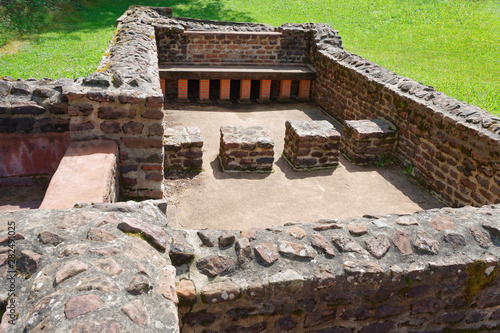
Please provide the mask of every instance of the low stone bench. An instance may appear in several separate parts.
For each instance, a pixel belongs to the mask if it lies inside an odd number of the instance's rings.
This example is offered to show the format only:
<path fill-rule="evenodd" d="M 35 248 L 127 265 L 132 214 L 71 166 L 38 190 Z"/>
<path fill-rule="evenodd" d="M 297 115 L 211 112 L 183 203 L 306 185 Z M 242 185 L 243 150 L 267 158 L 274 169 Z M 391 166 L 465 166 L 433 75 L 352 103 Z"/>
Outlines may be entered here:
<path fill-rule="evenodd" d="M 92 140 L 71 143 L 67 150 L 51 180 L 40 209 L 55 209 L 70 208 L 74 207 L 75 203 L 111 203 L 116 201 L 118 193 L 117 188 L 117 158 L 118 150 L 116 142 L 111 140 Z"/>
<path fill-rule="evenodd" d="M 345 122 L 342 138 L 342 144 L 341 153 L 354 163 L 359 165 L 368 164 L 375 164 L 379 162 L 383 159 L 391 160 L 397 145 L 398 137 L 398 132 L 395 126 L 385 119 L 373 119 L 371 120 L 353 120 Z"/>
<path fill-rule="evenodd" d="M 274 160 L 274 141 L 267 133 L 264 127 L 260 126 L 243 127 L 239 126 L 221 126 L 220 131 L 221 135 L 219 157 L 223 170 L 227 172 L 235 171 L 256 172 L 271 172 Z"/>
<path fill-rule="evenodd" d="M 341 136 L 339 132 L 335 130 L 332 124 L 327 121 L 300 121 L 288 120 L 285 124 L 286 128 L 285 135 L 285 143 L 283 155 L 294 170 L 301 171 L 336 167 L 339 163 L 338 159 L 340 154 L 339 149 Z"/>
<path fill-rule="evenodd" d="M 170 170 L 187 171 L 199 171 L 202 169 L 203 157 L 202 149 L 203 145 L 200 128 L 196 127 L 187 127 L 177 126 L 170 128 L 166 128 L 164 132 L 164 167 L 166 171 Z"/>

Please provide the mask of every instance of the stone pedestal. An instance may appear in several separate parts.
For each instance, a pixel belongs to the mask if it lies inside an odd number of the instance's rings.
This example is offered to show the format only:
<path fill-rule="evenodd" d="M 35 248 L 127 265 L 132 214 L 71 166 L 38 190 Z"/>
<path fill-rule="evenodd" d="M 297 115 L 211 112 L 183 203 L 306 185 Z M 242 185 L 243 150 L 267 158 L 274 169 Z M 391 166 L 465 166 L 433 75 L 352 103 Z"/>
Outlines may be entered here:
<path fill-rule="evenodd" d="M 333 168 L 338 165 L 339 149 L 341 136 L 339 132 L 335 130 L 332 124 L 327 121 L 296 121 L 290 120 L 285 123 L 286 128 L 285 135 L 285 143 L 283 155 L 294 170 L 301 171 L 328 168 Z"/>
<path fill-rule="evenodd" d="M 201 133 L 199 127 L 186 127 L 179 126 L 165 129 L 163 145 L 164 145 L 164 165 L 165 171 L 171 170 L 188 171 L 199 171 L 202 167 L 202 154 L 203 141 L 201 137 Z"/>
<path fill-rule="evenodd" d="M 220 131 L 221 135 L 219 157 L 223 170 L 229 172 L 237 172 L 241 171 L 248 172 L 271 172 L 274 160 L 274 141 L 266 132 L 265 128 L 261 126 L 242 127 L 240 126 L 221 126 Z"/>
<path fill-rule="evenodd" d="M 376 164 L 383 160 L 390 160 L 393 158 L 398 139 L 398 132 L 395 126 L 385 119 L 375 119 L 371 120 L 358 120 L 346 121 L 342 137 L 342 144 L 341 153 L 355 164 Z"/>

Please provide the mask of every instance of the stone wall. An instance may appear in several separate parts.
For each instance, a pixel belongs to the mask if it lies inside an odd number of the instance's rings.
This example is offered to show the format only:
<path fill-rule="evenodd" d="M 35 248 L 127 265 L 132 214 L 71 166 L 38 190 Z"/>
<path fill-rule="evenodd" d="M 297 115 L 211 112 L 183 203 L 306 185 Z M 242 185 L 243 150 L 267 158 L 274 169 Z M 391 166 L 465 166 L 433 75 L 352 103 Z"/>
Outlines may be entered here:
<path fill-rule="evenodd" d="M 316 43 L 312 61 L 317 71 L 317 77 L 313 84 L 313 99 L 316 104 L 340 121 L 351 120 L 372 119 L 382 117 L 395 124 L 399 132 L 399 139 L 396 155 L 403 167 L 412 171 L 412 175 L 452 206 L 468 205 L 480 206 L 489 203 L 500 203 L 500 149 L 500 118 L 492 115 L 480 109 L 449 97 L 431 87 L 397 75 L 380 66 L 361 57 L 334 46 Z M 329 39 L 320 31 L 316 31 L 316 40 Z"/>

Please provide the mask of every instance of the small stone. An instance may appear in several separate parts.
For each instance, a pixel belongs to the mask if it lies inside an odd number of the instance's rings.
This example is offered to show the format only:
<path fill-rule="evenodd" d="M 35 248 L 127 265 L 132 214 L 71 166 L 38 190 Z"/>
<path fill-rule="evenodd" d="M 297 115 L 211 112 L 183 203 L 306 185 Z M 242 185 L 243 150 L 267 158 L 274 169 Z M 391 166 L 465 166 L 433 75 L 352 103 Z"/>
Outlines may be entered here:
<path fill-rule="evenodd" d="M 397 224 L 405 226 L 416 225 L 420 224 L 416 221 L 418 220 L 413 217 L 409 216 L 400 216 L 396 221 Z"/>
<path fill-rule="evenodd" d="M 288 317 L 283 317 L 279 319 L 275 322 L 276 333 L 277 332 L 286 332 L 294 330 L 297 325 L 297 321 L 296 323 L 292 318 Z"/>
<path fill-rule="evenodd" d="M 335 232 L 332 237 L 332 240 L 335 245 L 343 252 L 355 252 L 360 253 L 364 252 L 360 245 L 356 242 L 343 231 L 338 230 L 340 231 L 335 231 Z"/>
<path fill-rule="evenodd" d="M 327 256 L 331 257 L 335 257 L 335 255 L 333 247 L 322 235 L 316 232 L 311 235 L 311 244 L 314 248 L 318 249 L 321 253 L 325 253 Z"/>
<path fill-rule="evenodd" d="M 110 259 L 100 259 L 93 261 L 94 266 L 110 275 L 111 276 L 115 276 L 120 274 L 123 270 L 122 266 L 117 262 L 113 259 L 109 258 Z"/>
<path fill-rule="evenodd" d="M 478 228 L 472 225 L 469 229 L 474 239 L 479 245 L 480 247 L 485 248 L 489 248 L 491 244 L 492 244 L 490 239 L 487 234 Z"/>
<path fill-rule="evenodd" d="M 439 242 L 436 240 L 430 237 L 428 234 L 421 230 L 420 229 L 417 233 L 417 238 L 414 243 L 414 246 L 420 251 L 424 253 L 435 254 L 433 255 L 438 254 L 439 250 Z"/>
<path fill-rule="evenodd" d="M 394 244 L 398 249 L 403 256 L 413 254 L 413 250 L 411 246 L 410 239 L 409 235 L 405 232 L 400 230 L 396 230 L 396 232 L 392 240 Z"/>
<path fill-rule="evenodd" d="M 171 300 L 177 305 L 179 301 L 175 289 L 175 284 L 176 270 L 174 266 L 168 265 L 162 269 L 158 277 L 157 284 L 157 292 L 167 299 Z"/>
<path fill-rule="evenodd" d="M 142 300 L 134 300 L 121 308 L 121 311 L 133 322 L 142 327 L 147 327 L 149 324 L 149 316 Z"/>
<path fill-rule="evenodd" d="M 178 266 L 185 264 L 192 260 L 194 257 L 194 250 L 193 246 L 186 241 L 185 237 L 185 233 L 177 230 L 172 231 L 172 241 L 170 245 L 170 249 L 169 254 L 173 265 Z"/>
<path fill-rule="evenodd" d="M 83 243 L 79 243 L 81 244 L 71 244 L 64 247 L 61 251 L 59 255 L 59 259 L 60 258 L 73 255 L 80 255 L 84 253 L 86 253 L 85 252 L 89 246 L 90 245 Z"/>
<path fill-rule="evenodd" d="M 149 275 L 145 266 L 142 262 L 136 261 L 136 266 L 137 272 L 138 274 L 142 274 L 147 276 Z"/>
<path fill-rule="evenodd" d="M 445 242 L 452 244 L 454 247 L 465 246 L 467 243 L 466 238 L 462 235 L 460 234 L 447 231 L 443 237 Z"/>
<path fill-rule="evenodd" d="M 225 229 L 219 237 L 219 246 L 224 248 L 225 247 L 231 246 L 234 242 L 235 240 L 235 236 L 228 231 L 226 230 Z"/>
<path fill-rule="evenodd" d="M 500 226 L 497 222 L 497 224 L 490 223 L 492 222 L 482 223 L 483 228 L 487 230 L 489 232 L 494 236 L 498 238 L 500 238 Z"/>
<path fill-rule="evenodd" d="M 99 228 L 91 227 L 88 232 L 87 235 L 87 239 L 93 241 L 108 242 L 113 240 L 116 239 L 116 236 L 106 231 Z"/>
<path fill-rule="evenodd" d="M 383 235 L 376 235 L 372 237 L 371 237 L 366 240 L 365 241 L 366 248 L 370 254 L 372 254 L 375 258 L 379 259 L 381 258 L 386 254 L 390 247 L 390 243 L 387 236 Z"/>
<path fill-rule="evenodd" d="M 235 248 L 237 256 L 237 261 L 239 265 L 243 268 L 244 268 L 254 259 L 254 255 L 249 240 L 246 238 L 241 238 L 236 241 Z"/>
<path fill-rule="evenodd" d="M 151 288 L 150 282 L 148 278 L 143 275 L 135 275 L 131 280 L 127 289 L 129 293 L 134 295 L 147 294 Z"/>
<path fill-rule="evenodd" d="M 329 224 L 318 225 L 314 227 L 313 226 L 313 230 L 318 231 L 323 231 L 333 229 L 342 229 L 343 227 L 343 226 L 337 223 L 327 223 Z"/>
<path fill-rule="evenodd" d="M 378 228 L 381 229 L 385 229 L 389 228 L 389 224 L 388 224 L 386 219 L 384 219 L 380 218 L 382 219 L 377 219 L 371 222 Z"/>
<path fill-rule="evenodd" d="M 76 317 L 86 314 L 95 310 L 99 308 L 105 304 L 100 297 L 94 294 L 87 294 L 80 296 L 75 296 L 69 299 L 65 306 L 64 312 L 67 319 L 70 320 Z"/>
<path fill-rule="evenodd" d="M 352 260 L 348 261 L 344 261 L 344 269 L 348 278 L 346 279 L 350 282 L 355 280 L 361 283 L 368 282 L 379 282 L 379 279 L 381 279 L 384 272 L 381 266 L 373 262 L 365 260 Z"/>
<path fill-rule="evenodd" d="M 115 321 L 108 320 L 100 321 L 91 320 L 89 321 L 79 322 L 72 327 L 71 333 L 92 333 L 96 332 L 109 333 L 120 333 L 120 326 L 119 322 Z"/>
<path fill-rule="evenodd" d="M 165 251 L 167 247 L 167 237 L 164 229 L 156 225 L 151 224 L 140 221 L 136 219 L 128 218 L 130 219 L 125 219 L 120 223 L 119 223 L 117 228 L 125 232 L 129 232 L 142 233 L 147 240 L 157 247 L 163 251 Z"/>
<path fill-rule="evenodd" d="M 5 236 L 0 237 L 0 244 L 5 243 L 6 243 L 10 240 L 8 239 L 18 240 L 25 239 L 24 235 L 23 235 L 20 233 L 16 232 L 15 231 L 14 236 L 5 235 Z M 10 222 L 14 222 L 15 224 L 15 221 L 8 221 Z"/>
<path fill-rule="evenodd" d="M 263 298 L 265 295 L 265 287 L 262 282 L 258 277 L 250 277 L 247 281 L 248 286 L 247 291 L 247 292 L 250 297 Z"/>
<path fill-rule="evenodd" d="M 280 241 L 278 251 L 283 255 L 291 259 L 313 259 L 314 255 L 312 250 L 313 249 L 305 245 L 290 242 L 286 241 Z"/>
<path fill-rule="evenodd" d="M 86 291 L 95 290 L 103 292 L 114 292 L 119 291 L 119 288 L 113 283 L 111 281 L 108 277 L 102 276 L 94 277 L 85 279 L 77 284 L 76 289 L 80 291 Z"/>
<path fill-rule="evenodd" d="M 75 260 L 73 260 L 65 265 L 56 273 L 55 278 L 55 285 L 58 285 L 64 281 L 78 274 L 88 270 L 88 265 L 79 261 Z"/>
<path fill-rule="evenodd" d="M 36 272 L 39 268 L 39 264 L 41 257 L 43 256 L 39 254 L 30 250 L 22 250 L 20 255 L 17 259 L 16 264 L 18 272 L 24 275 L 30 274 L 31 275 Z"/>
<path fill-rule="evenodd" d="M 239 286 L 235 284 L 232 280 L 229 279 L 224 281 L 211 283 L 207 285 L 202 289 L 201 293 L 202 299 L 204 303 L 211 304 L 223 302 L 236 300 L 240 294 L 240 290 Z"/>
<path fill-rule="evenodd" d="M 56 246 L 64 241 L 64 238 L 57 234 L 46 230 L 47 231 L 42 231 L 38 236 L 39 241 L 44 244 L 49 244 L 55 246 Z"/>
<path fill-rule="evenodd" d="M 205 257 L 201 259 L 196 262 L 196 266 L 201 273 L 209 277 L 214 277 L 222 274 L 226 272 L 234 265 L 234 261 L 230 257 L 217 255 L 213 255 L 211 256 Z"/>
<path fill-rule="evenodd" d="M 215 234 L 213 230 L 199 230 L 197 233 L 204 246 L 211 247 L 213 247 L 215 244 Z"/>
<path fill-rule="evenodd" d="M 302 228 L 296 227 L 293 228 L 287 231 L 288 234 L 293 237 L 300 240 L 301 239 L 303 239 L 306 235 L 306 233 Z"/>
<path fill-rule="evenodd" d="M 243 238 L 247 238 L 251 241 L 256 239 L 256 235 L 255 231 L 251 230 L 244 230 L 240 231 L 240 236 Z"/>
<path fill-rule="evenodd" d="M 259 258 L 265 262 L 265 264 L 270 265 L 274 263 L 279 257 L 279 255 L 277 251 L 276 246 L 273 241 L 266 241 L 259 245 L 258 245 L 254 248 Z"/>
<path fill-rule="evenodd" d="M 179 299 L 180 304 L 184 305 L 185 304 L 192 304 L 196 302 L 196 292 L 194 284 L 191 280 L 183 279 L 179 282 L 179 283 L 177 287 L 177 295 Z"/>
<path fill-rule="evenodd" d="M 51 316 L 48 316 L 44 318 L 37 326 L 30 330 L 30 333 L 41 333 L 52 332 L 53 328 L 52 324 L 50 322 Z"/>
<path fill-rule="evenodd" d="M 432 219 L 431 223 L 434 229 L 438 231 L 445 230 L 454 230 L 457 226 L 453 223 L 454 219 L 452 217 L 440 214 L 438 214 Z"/>
<path fill-rule="evenodd" d="M 401 267 L 397 265 L 394 265 L 390 267 L 392 281 L 400 281 L 402 278 L 404 271 Z"/>
<path fill-rule="evenodd" d="M 361 236 L 367 233 L 368 232 L 367 229 L 366 223 L 361 223 L 363 224 L 351 224 L 347 226 L 347 228 L 350 234 L 354 236 Z"/>
<path fill-rule="evenodd" d="M 316 267 L 313 275 L 313 288 L 316 289 L 322 289 L 330 287 L 335 285 L 336 281 L 336 276 L 333 270 L 331 270 L 328 266 L 320 265 Z"/>
<path fill-rule="evenodd" d="M 94 249 L 89 250 L 89 252 L 94 253 L 95 253 L 111 257 L 117 255 L 121 253 L 120 249 L 119 249 L 116 247 L 106 247 L 108 248 Z"/>

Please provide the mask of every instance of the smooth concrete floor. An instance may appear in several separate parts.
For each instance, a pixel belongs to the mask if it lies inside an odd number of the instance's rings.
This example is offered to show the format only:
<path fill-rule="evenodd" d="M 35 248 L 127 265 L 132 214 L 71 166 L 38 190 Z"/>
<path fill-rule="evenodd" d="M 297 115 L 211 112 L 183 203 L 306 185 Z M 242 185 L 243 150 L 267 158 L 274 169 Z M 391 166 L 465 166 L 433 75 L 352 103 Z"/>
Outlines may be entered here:
<path fill-rule="evenodd" d="M 179 227 L 198 229 L 206 228 L 239 230 L 266 227 L 273 225 L 282 225 L 288 222 L 313 222 L 319 219 L 348 218 L 360 217 L 366 214 L 404 214 L 444 206 L 434 196 L 417 186 L 415 181 L 396 166 L 372 167 L 359 167 L 340 157 L 340 166 L 335 169 L 301 172 L 294 172 L 281 155 L 284 144 L 285 120 L 328 120 L 341 132 L 341 126 L 314 105 L 302 104 L 283 104 L 236 106 L 231 107 L 186 105 L 177 110 L 169 110 L 167 105 L 167 125 L 199 126 L 204 141 L 203 154 L 203 169 L 191 186 L 186 186 L 170 198 L 169 223 Z M 222 172 L 217 156 L 219 149 L 220 137 L 219 128 L 223 125 L 239 125 L 243 126 L 264 125 L 275 142 L 275 161 L 274 172 L 270 174 L 230 173 Z"/>

